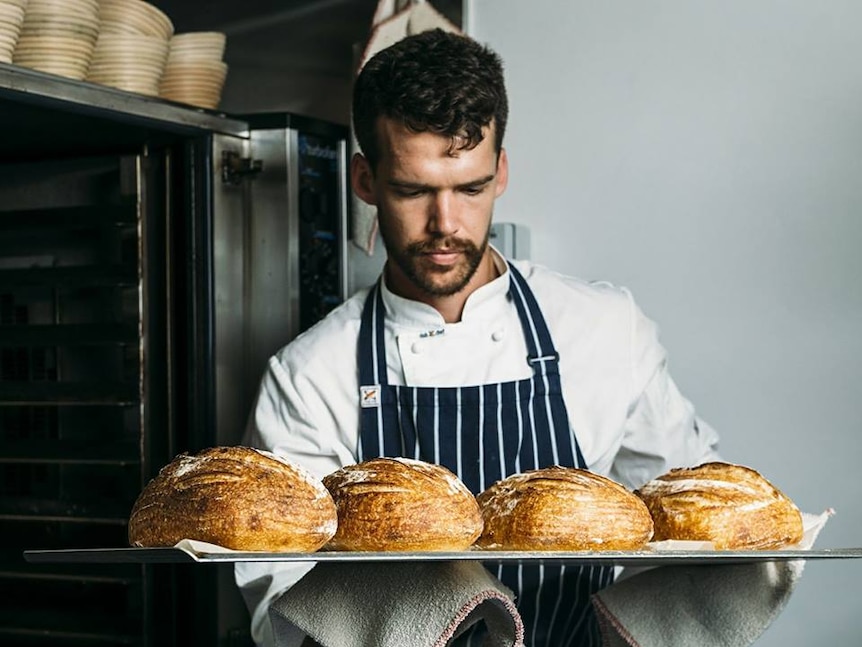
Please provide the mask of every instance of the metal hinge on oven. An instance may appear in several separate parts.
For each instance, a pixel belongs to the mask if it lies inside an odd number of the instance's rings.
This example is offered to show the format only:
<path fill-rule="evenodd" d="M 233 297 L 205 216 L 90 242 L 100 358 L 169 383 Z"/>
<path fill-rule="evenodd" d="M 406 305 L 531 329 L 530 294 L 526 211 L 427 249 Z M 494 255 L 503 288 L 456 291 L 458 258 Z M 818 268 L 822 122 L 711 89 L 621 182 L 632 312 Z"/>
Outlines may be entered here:
<path fill-rule="evenodd" d="M 238 152 L 225 150 L 222 154 L 222 183 L 229 185 L 240 185 L 245 178 L 253 178 L 263 170 L 263 160 L 256 160 L 249 157 L 242 157 Z"/>

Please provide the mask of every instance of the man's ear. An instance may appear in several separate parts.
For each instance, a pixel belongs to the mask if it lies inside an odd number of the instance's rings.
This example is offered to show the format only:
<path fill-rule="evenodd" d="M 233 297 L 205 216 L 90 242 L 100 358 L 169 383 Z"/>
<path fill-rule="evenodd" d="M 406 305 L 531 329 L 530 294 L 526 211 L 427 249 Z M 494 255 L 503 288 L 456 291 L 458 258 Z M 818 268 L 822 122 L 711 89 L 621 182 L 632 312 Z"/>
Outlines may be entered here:
<path fill-rule="evenodd" d="M 355 153 L 351 160 L 350 174 L 351 180 L 351 185 L 354 192 L 362 201 L 372 206 L 376 206 L 377 201 L 374 189 L 374 174 L 369 162 L 361 153 Z"/>
<path fill-rule="evenodd" d="M 496 192 L 495 197 L 498 197 L 503 194 L 508 184 L 509 168 L 506 150 L 503 148 L 500 152 L 498 160 L 496 175 Z"/>

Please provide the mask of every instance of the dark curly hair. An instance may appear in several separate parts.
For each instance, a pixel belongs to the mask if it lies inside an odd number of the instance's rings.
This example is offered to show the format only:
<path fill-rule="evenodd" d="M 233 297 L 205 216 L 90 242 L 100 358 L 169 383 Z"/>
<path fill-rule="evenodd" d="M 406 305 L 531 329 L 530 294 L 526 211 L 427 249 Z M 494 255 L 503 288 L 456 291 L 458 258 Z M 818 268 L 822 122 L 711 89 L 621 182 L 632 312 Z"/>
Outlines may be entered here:
<path fill-rule="evenodd" d="M 496 53 L 467 37 L 437 29 L 410 36 L 379 52 L 366 63 L 355 81 L 353 93 L 353 121 L 356 138 L 372 169 L 376 168 L 380 155 L 376 127 L 378 118 L 384 117 L 398 121 L 413 132 L 432 132 L 451 138 L 450 154 L 462 149 L 474 149 L 484 138 L 482 130 L 493 121 L 495 128 L 495 145 L 498 155 L 501 149 L 508 113 L 508 106 L 501 59 Z"/>

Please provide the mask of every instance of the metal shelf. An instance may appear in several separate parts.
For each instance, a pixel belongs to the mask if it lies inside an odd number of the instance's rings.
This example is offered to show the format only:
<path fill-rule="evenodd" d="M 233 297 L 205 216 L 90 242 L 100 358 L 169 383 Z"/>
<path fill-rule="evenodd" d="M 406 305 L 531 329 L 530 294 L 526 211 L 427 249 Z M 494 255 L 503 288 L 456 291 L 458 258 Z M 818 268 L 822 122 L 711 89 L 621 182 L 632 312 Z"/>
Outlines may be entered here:
<path fill-rule="evenodd" d="M 133 442 L 119 442 L 113 443 L 64 440 L 41 440 L 33 441 L 5 442 L 0 460 L 0 464 L 40 464 L 63 465 L 95 465 L 123 467 L 140 464 L 139 447 Z"/>
<path fill-rule="evenodd" d="M 9 64 L 0 64 L 0 99 L 12 100 L 42 105 L 59 111 L 76 112 L 132 123 L 145 124 L 155 128 L 170 130 L 183 134 L 192 134 L 196 132 L 214 132 L 240 136 L 248 134 L 249 127 L 247 123 L 218 112 L 198 108 L 83 81 L 78 81 Z"/>
<path fill-rule="evenodd" d="M 126 525 L 132 504 L 126 505 L 117 501 L 79 502 L 39 499 L 18 497 L 14 498 L 0 497 L 0 520 L 22 522 L 58 522 L 84 524 Z"/>
<path fill-rule="evenodd" d="M 0 642 L 8 644 L 3 638 L 20 640 L 33 636 L 42 640 L 50 639 L 54 645 L 72 644 L 89 645 L 140 645 L 139 629 L 131 622 L 116 619 L 98 609 L 87 612 L 80 610 L 66 612 L 54 608 L 47 619 L 41 609 L 23 608 L 6 603 L 0 611 Z"/>
<path fill-rule="evenodd" d="M 0 580 L 14 581 L 19 580 L 23 581 L 66 582 L 128 586 L 140 586 L 142 579 L 142 569 L 140 565 L 128 564 L 103 565 L 99 564 L 29 564 L 23 561 L 19 554 L 16 562 L 0 561 Z"/>
<path fill-rule="evenodd" d="M 21 405 L 74 405 L 78 406 L 99 405 L 109 405 L 126 406 L 140 402 L 140 394 L 138 385 L 116 383 L 112 382 L 104 383 L 17 382 L 6 381 L 0 383 L 0 406 Z"/>
<path fill-rule="evenodd" d="M 48 325 L 20 324 L 18 325 L 0 326 L 0 347 L 105 345 L 123 345 L 139 343 L 138 324 L 80 324 Z"/>
<path fill-rule="evenodd" d="M 48 229 L 54 232 L 61 231 L 69 231 L 86 228 L 109 226 L 137 226 L 137 214 L 135 205 L 87 205 L 69 207 L 7 211 L 0 211 L 0 232 L 10 232 L 19 233 L 26 232 L 43 233 Z"/>
<path fill-rule="evenodd" d="M 131 266 L 108 265 L 14 269 L 0 269 L 0 288 L 19 288 L 42 287 L 70 288 L 89 287 L 136 287 L 139 280 L 137 267 Z"/>

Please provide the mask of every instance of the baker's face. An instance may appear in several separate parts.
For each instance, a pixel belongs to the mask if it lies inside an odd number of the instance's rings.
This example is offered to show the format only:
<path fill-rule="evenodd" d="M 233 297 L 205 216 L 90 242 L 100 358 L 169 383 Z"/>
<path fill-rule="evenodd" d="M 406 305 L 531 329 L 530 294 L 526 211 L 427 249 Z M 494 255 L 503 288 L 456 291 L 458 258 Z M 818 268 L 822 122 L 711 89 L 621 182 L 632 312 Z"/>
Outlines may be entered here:
<path fill-rule="evenodd" d="M 377 207 L 380 232 L 388 254 L 387 277 L 390 288 L 403 296 L 426 301 L 430 298 L 450 296 L 470 287 L 479 287 L 484 280 L 476 273 L 482 262 L 489 259 L 487 246 L 494 201 L 504 191 L 507 181 L 507 158 L 503 150 L 498 158 L 494 145 L 493 126 L 489 127 L 481 143 L 473 149 L 450 152 L 450 138 L 431 133 L 415 133 L 388 119 L 380 119 L 378 129 L 381 156 L 376 169 L 372 169 L 363 156 L 354 157 L 351 176 L 354 190 L 362 200 Z"/>

